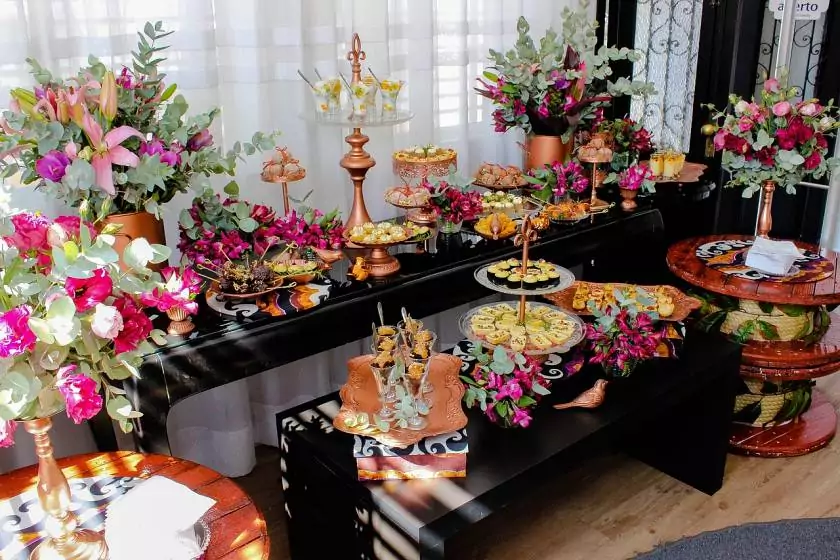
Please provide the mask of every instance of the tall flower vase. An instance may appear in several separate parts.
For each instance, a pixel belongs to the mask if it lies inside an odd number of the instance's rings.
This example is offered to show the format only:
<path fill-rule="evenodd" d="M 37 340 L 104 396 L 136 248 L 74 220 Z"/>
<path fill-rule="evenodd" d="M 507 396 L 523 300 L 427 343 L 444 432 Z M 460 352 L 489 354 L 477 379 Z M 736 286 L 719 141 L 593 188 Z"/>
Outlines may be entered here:
<path fill-rule="evenodd" d="M 567 163 L 571 158 L 574 145 L 574 137 L 572 136 L 567 142 L 563 142 L 562 137 L 558 136 L 538 135 L 529 135 L 524 146 L 525 152 L 525 169 L 536 169 L 558 162 Z"/>
<path fill-rule="evenodd" d="M 437 223 L 438 229 L 439 234 L 447 235 L 459 233 L 462 227 L 462 222 L 454 222 L 447 220 L 439 218 Z"/>
<path fill-rule="evenodd" d="M 762 197 L 760 203 L 760 207 L 756 232 L 756 236 L 767 238 L 772 228 L 772 205 L 773 197 L 776 186 L 775 182 L 771 180 L 763 181 L 762 188 Z"/>
<path fill-rule="evenodd" d="M 37 492 L 40 504 L 46 516 L 44 525 L 48 536 L 42 541 L 30 555 L 30 560 L 104 560 L 108 558 L 108 548 L 103 534 L 91 530 L 79 528 L 77 518 L 70 508 L 71 496 L 69 485 L 63 473 L 56 462 L 48 432 L 52 425 L 50 418 L 41 418 L 22 422 L 26 431 L 33 435 L 38 462 L 38 475 Z"/>
<path fill-rule="evenodd" d="M 115 242 L 113 247 L 121 256 L 127 245 L 136 238 L 145 238 L 150 244 L 166 245 L 164 226 L 163 222 L 150 213 L 146 212 L 135 212 L 131 213 L 109 215 L 103 221 L 104 225 L 120 225 L 120 230 L 115 235 Z M 150 264 L 149 268 L 159 271 L 166 267 L 167 262 L 157 264 Z M 121 266 L 125 268 L 121 260 Z"/>

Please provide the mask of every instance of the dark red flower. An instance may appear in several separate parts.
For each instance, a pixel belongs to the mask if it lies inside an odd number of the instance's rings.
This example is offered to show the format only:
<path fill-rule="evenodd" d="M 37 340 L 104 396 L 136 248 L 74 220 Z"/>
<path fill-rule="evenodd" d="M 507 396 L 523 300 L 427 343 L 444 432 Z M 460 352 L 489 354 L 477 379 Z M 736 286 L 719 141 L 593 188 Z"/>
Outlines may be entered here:
<path fill-rule="evenodd" d="M 806 170 L 812 170 L 817 168 L 821 164 L 823 159 L 821 154 L 817 151 L 813 151 L 805 160 L 803 165 Z"/>
<path fill-rule="evenodd" d="M 827 149 L 828 147 L 828 143 L 825 137 L 822 133 L 818 133 L 815 135 L 816 143 L 817 147 L 821 149 Z"/>
<path fill-rule="evenodd" d="M 773 167 L 775 164 L 775 157 L 777 153 L 777 148 L 770 146 L 772 147 L 766 147 L 756 152 L 755 157 L 764 165 L 768 167 Z"/>
<path fill-rule="evenodd" d="M 795 134 L 788 129 L 780 129 L 776 131 L 776 139 L 778 143 L 780 148 L 786 150 L 792 150 L 796 145 L 796 138 Z"/>
<path fill-rule="evenodd" d="M 115 352 L 119 354 L 137 349 L 138 345 L 147 339 L 152 329 L 152 322 L 134 300 L 128 297 L 125 296 L 115 301 L 114 305 L 121 314 L 123 322 L 123 328 L 115 340 Z"/>

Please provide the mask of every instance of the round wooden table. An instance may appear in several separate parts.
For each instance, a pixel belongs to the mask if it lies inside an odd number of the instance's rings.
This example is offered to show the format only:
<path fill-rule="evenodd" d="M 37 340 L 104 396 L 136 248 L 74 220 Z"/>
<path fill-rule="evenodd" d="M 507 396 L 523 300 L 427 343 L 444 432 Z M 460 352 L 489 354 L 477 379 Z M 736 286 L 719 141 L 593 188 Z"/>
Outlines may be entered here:
<path fill-rule="evenodd" d="M 204 558 L 208 560 L 267 560 L 269 556 L 269 541 L 263 516 L 246 493 L 233 481 L 210 469 L 189 461 L 168 456 L 130 452 L 113 452 L 74 456 L 58 460 L 59 465 L 72 487 L 73 479 L 102 476 L 147 478 L 151 476 L 164 476 L 216 501 L 205 517 L 211 532 L 211 541 Z M 33 488 L 37 477 L 37 466 L 32 466 L 16 470 L 0 477 L 0 501 L 11 498 Z"/>
<path fill-rule="evenodd" d="M 670 246 L 667 258 L 668 266 L 674 274 L 693 285 L 713 293 L 748 301 L 779 305 L 806 306 L 815 310 L 840 303 L 840 276 L 837 272 L 838 253 L 801 242 L 794 242 L 799 248 L 822 256 L 812 278 L 803 277 L 795 281 L 779 281 L 767 278 L 746 278 L 738 274 L 727 273 L 708 264 L 716 258 L 701 259 L 697 254 L 698 248 L 722 241 L 753 241 L 754 236 L 724 234 L 687 239 Z M 811 380 L 840 370 L 840 313 L 831 313 L 832 323 L 819 341 L 749 341 L 744 344 L 741 372 L 743 378 L 771 382 L 777 387 L 790 386 L 796 383 L 810 391 Z M 774 425 L 758 426 L 734 423 L 730 444 L 733 450 L 751 455 L 773 457 L 802 455 L 821 448 L 829 443 L 836 433 L 837 416 L 833 405 L 817 391 L 812 391 L 810 408 L 803 414 L 790 421 Z M 732 253 L 721 252 L 717 265 L 725 269 L 732 264 Z"/>

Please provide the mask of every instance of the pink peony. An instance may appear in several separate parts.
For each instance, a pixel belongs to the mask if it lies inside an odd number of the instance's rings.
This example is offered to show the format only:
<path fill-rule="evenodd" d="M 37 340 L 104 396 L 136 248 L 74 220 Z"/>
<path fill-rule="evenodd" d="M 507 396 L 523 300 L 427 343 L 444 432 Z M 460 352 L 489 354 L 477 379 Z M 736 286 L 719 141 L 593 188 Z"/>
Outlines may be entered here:
<path fill-rule="evenodd" d="M 47 248 L 47 230 L 50 224 L 50 220 L 38 214 L 23 212 L 12 216 L 10 220 L 14 228 L 14 234 L 5 238 L 8 242 L 17 248 L 23 253 L 35 250 L 36 252 Z"/>
<path fill-rule="evenodd" d="M 780 90 L 780 85 L 779 81 L 775 78 L 769 78 L 764 84 L 764 91 L 771 93 L 778 93 Z"/>
<path fill-rule="evenodd" d="M 78 367 L 74 364 L 60 367 L 56 379 L 56 386 L 65 401 L 67 415 L 77 424 L 92 418 L 101 410 L 103 403 L 102 396 L 98 393 L 96 381 L 85 375 L 74 373 Z"/>
<path fill-rule="evenodd" d="M 788 101 L 781 101 L 773 105 L 772 110 L 773 114 L 778 117 L 783 117 L 789 114 L 792 108 L 791 105 Z"/>
<path fill-rule="evenodd" d="M 136 350 L 139 344 L 147 339 L 152 329 L 152 325 L 151 321 L 133 299 L 124 296 L 114 302 L 114 306 L 120 313 L 122 317 L 123 327 L 119 334 L 115 340 L 115 352 L 118 354 L 125 352 Z"/>
<path fill-rule="evenodd" d="M 103 269 L 96 269 L 93 273 L 92 277 L 87 279 L 67 278 L 65 284 L 65 288 L 68 294 L 73 300 L 76 306 L 77 312 L 84 312 L 93 308 L 98 304 L 103 302 L 112 295 L 113 289 L 113 282 L 107 270 Z"/>
<path fill-rule="evenodd" d="M 807 116 L 816 116 L 820 114 L 823 110 L 822 106 L 817 103 L 811 102 L 807 102 L 799 105 L 799 110 L 800 114 Z"/>
<path fill-rule="evenodd" d="M 8 358 L 20 355 L 33 349 L 36 343 L 37 338 L 30 328 L 28 322 L 31 312 L 31 308 L 25 304 L 0 314 L 0 358 Z"/>
<path fill-rule="evenodd" d="M 115 307 L 97 303 L 91 322 L 91 330 L 98 337 L 109 340 L 114 340 L 123 328 L 123 321 L 120 313 Z"/>
<path fill-rule="evenodd" d="M 13 421 L 0 421 L 0 448 L 7 448 L 14 445 L 14 433 L 17 427 L 17 422 Z"/>

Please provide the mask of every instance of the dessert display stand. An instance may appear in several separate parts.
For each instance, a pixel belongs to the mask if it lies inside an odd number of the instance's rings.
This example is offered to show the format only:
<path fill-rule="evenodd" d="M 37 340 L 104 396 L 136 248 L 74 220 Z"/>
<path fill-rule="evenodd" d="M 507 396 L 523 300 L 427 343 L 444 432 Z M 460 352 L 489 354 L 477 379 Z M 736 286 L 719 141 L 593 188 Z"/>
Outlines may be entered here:
<path fill-rule="evenodd" d="M 519 325 L 526 323 L 527 296 L 543 296 L 566 289 L 574 283 L 575 279 L 574 275 L 566 269 L 555 265 L 556 270 L 561 273 L 557 283 L 549 287 L 537 289 L 519 289 L 500 286 L 488 279 L 487 268 L 492 265 L 486 265 L 479 268 L 475 272 L 476 281 L 486 288 L 502 293 L 519 296 L 517 308 Z M 568 351 L 582 340 L 585 334 L 584 322 L 575 314 L 566 313 L 564 309 L 548 304 L 540 303 L 536 305 L 561 312 L 576 325 L 574 333 L 569 339 L 562 344 L 539 350 L 527 350 L 522 353 L 539 358 L 544 358 L 551 354 L 563 353 Z M 522 272 L 524 276 L 529 258 L 529 244 L 537 239 L 537 231 L 532 225 L 530 217 L 526 215 L 523 219 L 521 231 L 514 239 L 515 245 L 522 246 Z M 479 343 L 488 348 L 494 348 L 491 344 L 481 338 L 475 336 L 470 326 L 472 316 L 481 308 L 477 308 L 468 311 L 460 318 L 459 325 L 461 332 L 467 339 Z"/>
<path fill-rule="evenodd" d="M 800 392 L 805 400 L 805 412 L 792 419 L 768 423 L 763 426 L 734 423 L 729 445 L 735 452 L 762 457 L 785 457 L 806 454 L 826 446 L 836 434 L 837 418 L 834 406 L 816 390 L 812 390 L 813 380 L 840 370 L 840 315 L 832 313 L 833 321 L 818 340 L 750 340 L 744 344 L 740 372 L 746 383 L 752 380 L 774 384 L 769 387 L 751 383 L 760 390 L 750 391 L 749 400 L 780 394 L 764 392 L 776 386 L 786 393 Z M 808 252 L 794 276 L 780 278 L 749 272 L 733 274 L 732 269 L 744 269 L 739 252 L 745 252 L 755 237 L 740 235 L 717 235 L 687 239 L 675 244 L 668 250 L 667 263 L 673 273 L 687 282 L 704 290 L 737 299 L 741 308 L 745 305 L 803 306 L 826 322 L 829 315 L 824 307 L 840 304 L 840 276 L 837 272 L 838 253 L 800 242 L 794 242 L 799 248 Z"/>
<path fill-rule="evenodd" d="M 398 111 L 391 113 L 378 113 L 369 111 L 363 115 L 342 113 L 333 115 L 305 114 L 304 119 L 321 125 L 351 128 L 353 132 L 344 138 L 351 149 L 341 158 L 340 164 L 348 173 L 354 185 L 354 196 L 351 210 L 345 225 L 349 228 L 372 221 L 365 206 L 363 187 L 367 172 L 376 164 L 374 159 L 364 148 L 370 138 L 362 132 L 362 128 L 377 127 L 390 127 L 409 121 L 413 116 L 412 112 Z M 347 57 L 351 64 L 352 77 L 351 84 L 361 82 L 361 62 L 367 58 L 361 47 L 361 41 L 358 34 L 353 34 L 352 49 L 348 52 Z"/>

